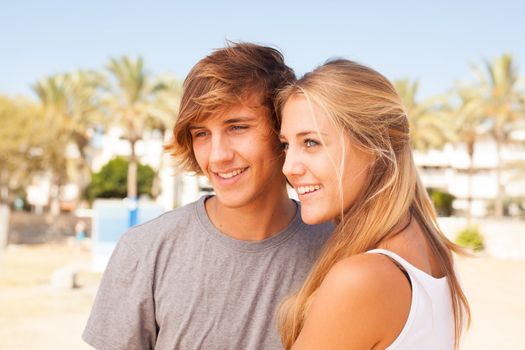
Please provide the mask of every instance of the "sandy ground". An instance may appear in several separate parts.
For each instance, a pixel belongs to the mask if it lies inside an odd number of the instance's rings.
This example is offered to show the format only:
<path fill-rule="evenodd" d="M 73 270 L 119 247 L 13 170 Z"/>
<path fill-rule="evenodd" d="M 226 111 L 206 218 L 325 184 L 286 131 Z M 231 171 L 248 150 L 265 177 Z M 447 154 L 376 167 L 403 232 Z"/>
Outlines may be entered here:
<path fill-rule="evenodd" d="M 82 249 L 73 245 L 34 245 L 30 246 L 10 246 L 0 259 L 0 350 L 15 349 L 88 349 L 92 348 L 81 342 L 80 335 L 87 318 L 101 275 L 88 272 L 89 260 L 89 253 L 87 249 Z M 51 277 L 55 270 L 65 266 L 71 266 L 79 271 L 77 280 L 78 288 L 66 290 L 53 288 L 51 284 Z"/>
<path fill-rule="evenodd" d="M 525 261 L 518 261 L 498 260 L 485 257 L 479 257 L 470 259 L 462 258 L 457 261 L 465 291 L 471 305 L 472 319 L 471 327 L 465 336 L 461 349 L 472 350 L 525 350 Z"/>
<path fill-rule="evenodd" d="M 0 259 L 0 350 L 37 349 L 91 349 L 79 337 L 85 324 L 100 276 L 89 272 L 89 250 L 69 245 L 10 246 Z M 511 261 L 497 260 L 482 256 L 474 258 L 462 258 L 457 261 L 467 295 L 471 303 L 473 318 L 472 325 L 464 340 L 461 349 L 470 350 L 496 349 L 501 350 L 525 350 L 525 338 L 522 334 L 525 330 L 525 261 Z M 65 266 L 70 266 L 78 270 L 78 288 L 67 290 L 54 289 L 50 284 L 51 276 L 56 269 Z"/>

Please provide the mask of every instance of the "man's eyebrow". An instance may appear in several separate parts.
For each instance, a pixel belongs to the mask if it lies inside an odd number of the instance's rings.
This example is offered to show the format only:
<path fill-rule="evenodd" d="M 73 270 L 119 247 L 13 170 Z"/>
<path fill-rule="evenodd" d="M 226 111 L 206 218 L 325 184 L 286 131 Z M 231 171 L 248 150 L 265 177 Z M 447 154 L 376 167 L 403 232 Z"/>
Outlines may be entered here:
<path fill-rule="evenodd" d="M 188 128 L 189 131 L 192 132 L 190 131 L 197 129 L 201 129 L 205 127 L 201 125 L 199 125 L 191 124 Z"/>
<path fill-rule="evenodd" d="M 230 118 L 223 121 L 223 124 L 233 124 L 241 122 L 253 122 L 257 121 L 258 117 L 253 117 L 245 116 L 247 117 L 241 116 L 240 117 Z M 188 128 L 189 132 L 190 131 L 197 129 L 201 129 L 206 128 L 205 125 L 199 124 L 191 124 Z"/>
<path fill-rule="evenodd" d="M 242 116 L 240 117 L 230 118 L 225 120 L 224 123 L 225 124 L 232 124 L 242 122 L 252 122 L 257 120 L 258 118 L 246 116 L 247 117 Z"/>

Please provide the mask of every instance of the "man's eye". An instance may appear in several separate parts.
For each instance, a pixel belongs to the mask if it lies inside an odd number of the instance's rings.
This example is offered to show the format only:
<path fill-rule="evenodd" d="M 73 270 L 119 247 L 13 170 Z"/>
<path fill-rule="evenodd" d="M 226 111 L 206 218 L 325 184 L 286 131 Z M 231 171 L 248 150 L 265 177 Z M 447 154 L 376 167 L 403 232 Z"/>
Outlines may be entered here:
<path fill-rule="evenodd" d="M 305 146 L 308 148 L 314 147 L 319 145 L 319 142 L 316 141 L 311 139 L 306 139 L 304 142 Z"/>
<path fill-rule="evenodd" d="M 207 132 L 205 131 L 200 131 L 193 133 L 193 138 L 201 138 L 206 136 L 207 134 Z"/>
<path fill-rule="evenodd" d="M 244 130 L 248 128 L 248 126 L 244 125 L 233 125 L 229 128 L 233 131 L 237 131 Z"/>

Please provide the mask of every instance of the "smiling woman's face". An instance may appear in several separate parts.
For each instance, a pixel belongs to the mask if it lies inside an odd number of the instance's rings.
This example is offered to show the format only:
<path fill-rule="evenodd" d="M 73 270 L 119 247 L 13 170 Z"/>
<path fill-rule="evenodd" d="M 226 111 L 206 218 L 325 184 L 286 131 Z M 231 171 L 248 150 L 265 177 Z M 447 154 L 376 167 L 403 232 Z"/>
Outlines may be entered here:
<path fill-rule="evenodd" d="M 310 104 L 302 94 L 298 94 L 291 97 L 284 105 L 281 129 L 281 138 L 286 154 L 286 159 L 283 168 L 283 172 L 296 191 L 301 202 L 301 212 L 303 220 L 308 224 L 315 224 L 334 219 L 341 214 L 341 205 L 344 211 L 348 210 L 355 201 L 367 180 L 368 173 L 372 160 L 372 156 L 358 149 L 351 143 L 350 138 L 335 126 L 321 108 L 314 104 Z"/>

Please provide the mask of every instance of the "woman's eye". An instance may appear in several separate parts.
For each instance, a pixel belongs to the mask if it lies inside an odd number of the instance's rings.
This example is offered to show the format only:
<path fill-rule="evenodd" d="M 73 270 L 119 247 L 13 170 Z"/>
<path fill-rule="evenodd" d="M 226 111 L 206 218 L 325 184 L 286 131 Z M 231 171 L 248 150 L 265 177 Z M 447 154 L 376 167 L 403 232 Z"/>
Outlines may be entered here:
<path fill-rule="evenodd" d="M 281 148 L 283 151 L 287 151 L 289 146 L 290 145 L 286 142 L 281 142 Z"/>
<path fill-rule="evenodd" d="M 306 147 L 309 148 L 314 147 L 319 145 L 320 144 L 316 141 L 311 139 L 308 139 L 304 141 Z"/>

